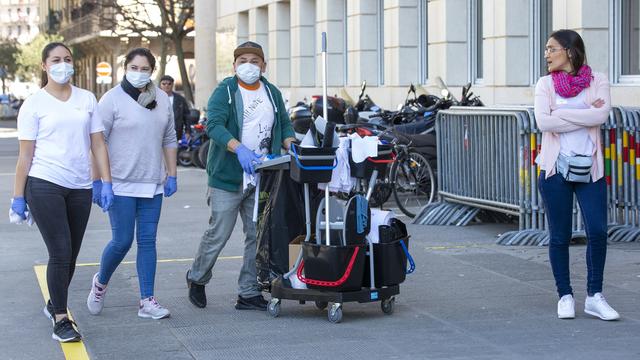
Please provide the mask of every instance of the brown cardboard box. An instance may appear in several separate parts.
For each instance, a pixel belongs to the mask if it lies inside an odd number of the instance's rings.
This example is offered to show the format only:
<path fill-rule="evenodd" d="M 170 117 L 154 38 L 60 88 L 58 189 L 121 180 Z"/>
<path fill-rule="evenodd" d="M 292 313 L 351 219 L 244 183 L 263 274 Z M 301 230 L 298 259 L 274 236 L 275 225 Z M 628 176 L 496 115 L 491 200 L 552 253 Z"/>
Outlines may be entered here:
<path fill-rule="evenodd" d="M 301 244 L 304 240 L 305 239 L 305 235 L 300 235 L 295 238 L 290 242 L 288 247 L 289 259 L 289 269 L 292 269 L 294 265 L 301 250 Z"/>

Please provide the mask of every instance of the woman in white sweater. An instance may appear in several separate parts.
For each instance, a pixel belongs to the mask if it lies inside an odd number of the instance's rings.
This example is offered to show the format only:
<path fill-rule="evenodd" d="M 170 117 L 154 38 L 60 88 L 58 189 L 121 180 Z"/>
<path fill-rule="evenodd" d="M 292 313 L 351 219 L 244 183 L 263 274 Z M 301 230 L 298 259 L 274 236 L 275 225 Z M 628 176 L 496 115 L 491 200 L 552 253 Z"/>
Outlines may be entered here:
<path fill-rule="evenodd" d="M 155 57 L 145 48 L 135 48 L 127 54 L 124 65 L 126 72 L 121 84 L 108 91 L 100 100 L 99 107 L 105 130 L 105 137 L 111 158 L 114 198 L 114 202 L 109 214 L 112 230 L 112 239 L 105 248 L 102 255 L 100 271 L 94 275 L 91 290 L 86 303 L 90 313 L 96 315 L 102 311 L 107 285 L 112 275 L 131 247 L 135 230 L 137 241 L 137 257 L 136 262 L 141 296 L 138 317 L 159 319 L 169 317 L 169 311 L 158 303 L 154 296 L 154 285 L 156 266 L 156 237 L 163 196 L 168 197 L 177 191 L 176 165 L 177 145 L 172 106 L 166 93 L 158 89 L 149 79 L 156 65 Z M 101 191 L 94 187 L 95 195 Z M 100 182 L 96 180 L 94 184 L 99 187 Z"/>

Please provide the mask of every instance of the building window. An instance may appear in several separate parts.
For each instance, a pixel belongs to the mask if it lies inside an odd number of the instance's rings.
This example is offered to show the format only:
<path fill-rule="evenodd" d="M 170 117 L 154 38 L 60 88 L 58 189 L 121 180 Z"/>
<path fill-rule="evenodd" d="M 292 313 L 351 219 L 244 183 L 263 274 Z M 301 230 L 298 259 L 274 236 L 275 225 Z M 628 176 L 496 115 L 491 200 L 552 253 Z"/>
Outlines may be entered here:
<path fill-rule="evenodd" d="M 377 47 L 378 69 L 378 85 L 384 85 L 384 0 L 377 0 Z"/>
<path fill-rule="evenodd" d="M 640 6 L 637 0 L 613 0 L 611 3 L 609 23 L 610 23 L 610 28 L 614 31 L 610 31 L 610 42 L 611 46 L 610 57 L 610 77 L 614 83 L 637 85 L 640 81 Z"/>
<path fill-rule="evenodd" d="M 419 77 L 418 82 L 420 84 L 426 84 L 428 81 L 428 5 L 427 0 L 419 0 L 418 5 L 418 21 L 419 27 L 418 42 L 419 40 L 418 49 L 418 65 L 419 63 L 418 73 Z"/>
<path fill-rule="evenodd" d="M 26 8 L 26 14 L 29 15 L 30 15 L 30 11 L 31 13 L 30 8 Z"/>
<path fill-rule="evenodd" d="M 17 35 L 20 36 L 22 32 L 22 28 L 19 24 L 17 27 Z"/>
<path fill-rule="evenodd" d="M 621 52 L 621 75 L 640 75 L 640 38 L 639 34 L 640 26 L 640 5 L 638 0 L 623 0 L 621 11 L 621 44 L 620 48 Z"/>
<path fill-rule="evenodd" d="M 468 44 L 469 58 L 469 81 L 477 83 L 482 82 L 483 74 L 483 0 L 469 0 L 469 35 L 468 33 L 469 40 Z"/>
<path fill-rule="evenodd" d="M 347 0 L 344 0 L 343 3 L 343 82 L 344 86 L 348 86 L 348 19 L 347 4 Z"/>
<path fill-rule="evenodd" d="M 552 0 L 531 0 L 530 7 L 532 16 L 531 29 L 531 35 L 530 40 L 532 57 L 530 83 L 535 85 L 539 78 L 548 73 L 546 62 L 544 59 L 544 50 L 547 41 L 553 30 L 552 23 L 553 8 Z"/>

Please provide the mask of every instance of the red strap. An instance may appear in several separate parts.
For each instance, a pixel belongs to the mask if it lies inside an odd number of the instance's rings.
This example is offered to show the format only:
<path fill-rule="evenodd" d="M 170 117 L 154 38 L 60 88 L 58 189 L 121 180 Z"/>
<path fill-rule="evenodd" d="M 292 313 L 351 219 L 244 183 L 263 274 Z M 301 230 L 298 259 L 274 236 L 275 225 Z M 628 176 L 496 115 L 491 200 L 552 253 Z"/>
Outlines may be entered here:
<path fill-rule="evenodd" d="M 336 281 L 327 281 L 308 279 L 303 276 L 302 273 L 304 266 L 304 261 L 301 261 L 299 268 L 298 266 L 297 275 L 298 279 L 303 283 L 317 286 L 330 287 L 336 287 L 342 285 L 349 277 L 356 259 L 358 253 L 360 248 L 355 246 L 353 254 L 345 271 L 342 277 Z"/>
<path fill-rule="evenodd" d="M 367 160 L 373 163 L 378 163 L 385 164 L 392 163 L 394 162 L 396 158 L 396 154 L 392 152 L 391 155 L 391 159 L 377 159 L 370 157 L 367 158 Z"/>

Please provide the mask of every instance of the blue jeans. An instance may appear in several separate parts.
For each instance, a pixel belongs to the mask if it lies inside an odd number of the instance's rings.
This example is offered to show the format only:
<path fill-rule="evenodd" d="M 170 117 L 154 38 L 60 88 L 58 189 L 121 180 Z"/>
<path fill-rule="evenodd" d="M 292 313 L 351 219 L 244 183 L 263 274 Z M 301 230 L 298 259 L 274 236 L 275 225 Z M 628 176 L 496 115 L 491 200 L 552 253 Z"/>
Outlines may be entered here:
<path fill-rule="evenodd" d="M 136 262 L 141 298 L 147 298 L 154 295 L 154 284 L 157 258 L 156 247 L 156 240 L 157 228 L 160 216 L 162 203 L 162 195 L 158 194 L 153 198 L 141 198 L 121 196 L 115 196 L 113 205 L 109 211 L 109 216 L 112 229 L 112 238 L 103 251 L 98 279 L 101 284 L 108 284 L 110 278 L 129 250 L 132 244 L 135 230 L 137 242 L 137 255 Z"/>
<path fill-rule="evenodd" d="M 586 252 L 587 276 L 587 291 L 589 296 L 602 291 L 603 277 L 607 246 L 607 225 L 606 184 L 604 178 L 588 183 L 576 183 L 567 181 L 558 173 L 545 180 L 545 171 L 541 171 L 539 182 L 539 189 L 543 200 L 550 232 L 549 256 L 559 297 L 573 293 L 570 283 L 569 258 L 569 244 L 572 233 L 573 194 L 575 194 L 582 213 L 588 242 Z"/>

